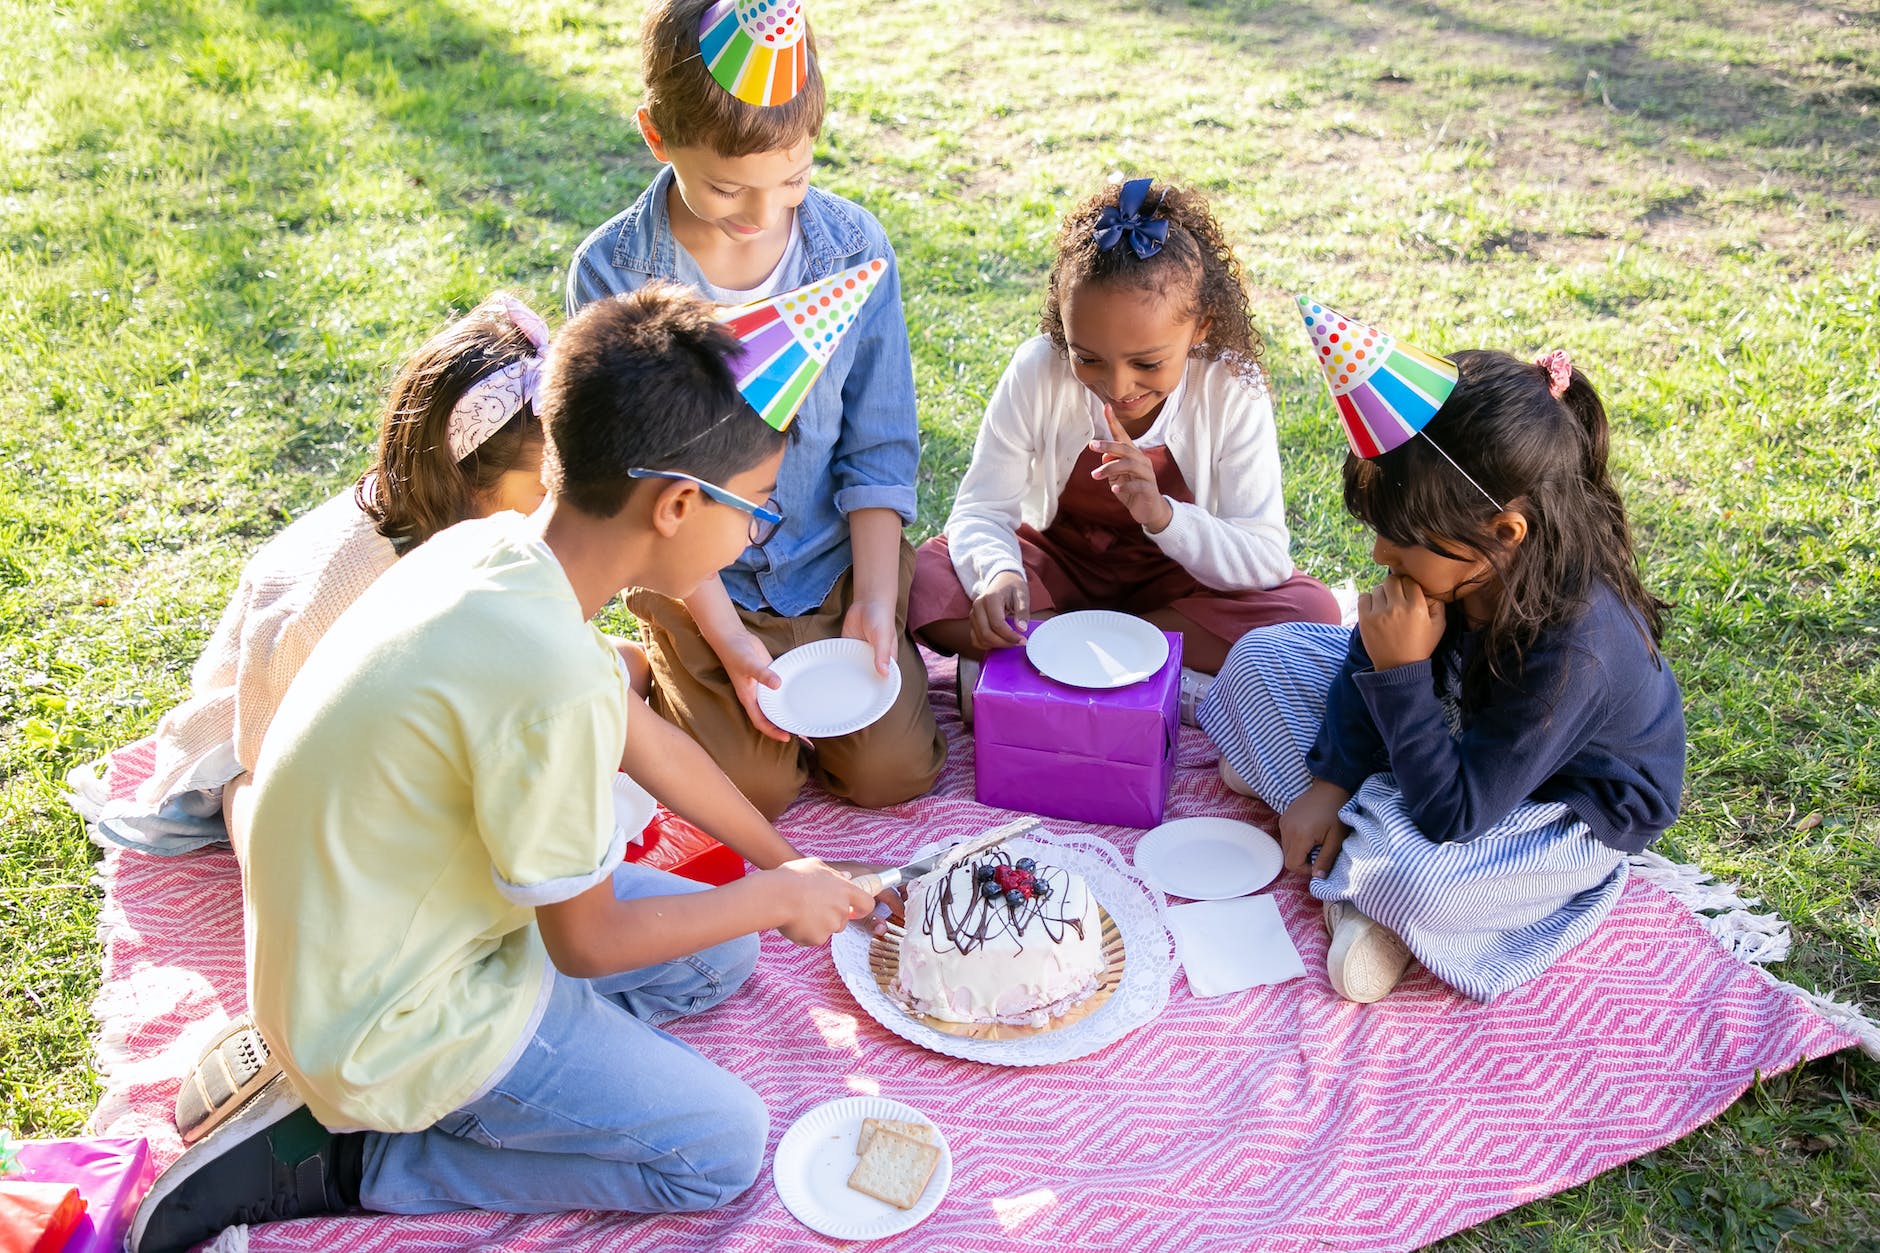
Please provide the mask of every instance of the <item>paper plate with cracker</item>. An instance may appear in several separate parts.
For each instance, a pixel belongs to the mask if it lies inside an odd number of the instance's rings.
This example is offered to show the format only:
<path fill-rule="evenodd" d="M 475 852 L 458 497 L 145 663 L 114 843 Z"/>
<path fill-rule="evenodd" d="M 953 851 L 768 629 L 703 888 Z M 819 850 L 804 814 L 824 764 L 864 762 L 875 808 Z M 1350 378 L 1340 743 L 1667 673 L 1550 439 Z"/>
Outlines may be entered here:
<path fill-rule="evenodd" d="M 830 945 L 837 970 L 858 1004 L 888 1030 L 937 1053 L 993 1065 L 1016 1066 L 1048 1065 L 1096 1053 L 1159 1016 L 1166 1004 L 1176 963 L 1163 894 L 1148 887 L 1110 844 L 1090 833 L 1055 834 L 1041 827 L 1002 843 L 999 850 L 1015 864 L 1023 860 L 1080 875 L 1100 914 L 1103 967 L 1095 991 L 1060 1013 L 1053 1009 L 1042 1023 L 947 1021 L 918 1012 L 895 993 L 904 925 L 891 924 L 879 938 L 853 926 L 836 935 Z M 950 840 L 920 849 L 921 857 L 963 840 Z"/>
<path fill-rule="evenodd" d="M 908 1105 L 883 1097 L 850 1097 L 828 1101 L 805 1112 L 783 1135 L 773 1157 L 773 1176 L 778 1195 L 793 1216 L 817 1232 L 847 1241 L 876 1239 L 907 1230 L 931 1214 L 940 1203 L 950 1183 L 952 1163 L 947 1141 L 932 1121 Z"/>

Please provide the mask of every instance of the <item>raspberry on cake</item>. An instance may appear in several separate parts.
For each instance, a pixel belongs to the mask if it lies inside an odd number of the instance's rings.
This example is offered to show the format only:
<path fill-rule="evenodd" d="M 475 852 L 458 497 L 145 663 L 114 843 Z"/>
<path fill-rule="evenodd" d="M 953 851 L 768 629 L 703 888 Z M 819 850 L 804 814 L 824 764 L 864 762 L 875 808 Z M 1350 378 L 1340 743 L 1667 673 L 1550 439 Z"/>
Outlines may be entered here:
<path fill-rule="evenodd" d="M 1001 851 L 941 868 L 909 885 L 898 972 L 890 990 L 917 1013 L 948 1021 L 1042 1025 L 1094 994 L 1105 966 L 1098 909 L 1081 876 L 1063 868 L 1038 864 L 1029 856 L 1013 861 Z"/>

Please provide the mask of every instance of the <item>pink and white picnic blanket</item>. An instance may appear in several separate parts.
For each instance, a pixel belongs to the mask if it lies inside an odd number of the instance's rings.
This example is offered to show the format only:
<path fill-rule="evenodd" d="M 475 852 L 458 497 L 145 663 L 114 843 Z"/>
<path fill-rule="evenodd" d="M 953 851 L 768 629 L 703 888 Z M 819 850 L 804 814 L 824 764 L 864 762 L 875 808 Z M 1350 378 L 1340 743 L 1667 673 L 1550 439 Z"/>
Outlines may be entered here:
<path fill-rule="evenodd" d="M 993 1068 L 930 1053 L 881 1028 L 845 991 L 826 949 L 802 950 L 770 935 L 751 982 L 725 1005 L 671 1030 L 754 1087 L 772 1109 L 771 1146 L 797 1116 L 831 1097 L 885 1094 L 924 1110 L 947 1134 L 955 1165 L 950 1191 L 934 1215 L 881 1248 L 969 1250 L 1140 1248 L 1378 1251 L 1413 1248 L 1579 1182 L 1686 1134 L 1724 1109 L 1755 1079 L 1856 1043 L 1798 995 L 1727 953 L 1686 905 L 1636 875 L 1601 930 L 1540 981 L 1483 1008 L 1417 972 L 1379 1005 L 1343 1003 L 1327 985 L 1319 910 L 1292 875 L 1272 890 L 1309 974 L 1282 985 L 1198 1001 L 1179 973 L 1162 1017 L 1092 1057 L 1038 1069 Z M 97 1004 L 104 1097 L 93 1122 L 101 1135 L 148 1135 L 165 1163 L 181 1149 L 170 1120 L 177 1083 L 216 1026 L 245 1008 L 238 869 L 226 852 L 162 859 L 114 850 L 105 856 L 104 986 Z M 766 1174 L 739 1201 L 704 1215 L 655 1217 L 584 1213 L 532 1218 L 469 1212 L 421 1218 L 364 1217 L 299 1221 L 226 1234 L 218 1248 L 261 1250 L 765 1250 L 840 1246 L 793 1219 Z M 950 740 L 949 763 L 931 796 L 876 813 L 809 793 L 780 825 L 809 854 L 897 859 L 941 830 L 962 831 L 1009 817 L 972 800 L 972 741 L 956 720 L 950 663 L 934 663 L 934 701 Z M 1269 811 L 1222 788 L 1206 738 L 1185 728 L 1169 816 L 1221 814 L 1273 825 Z M 121 796 L 149 769 L 147 745 L 117 755 L 108 783 Z M 1128 855 L 1142 832 L 1108 827 L 1097 831 Z"/>

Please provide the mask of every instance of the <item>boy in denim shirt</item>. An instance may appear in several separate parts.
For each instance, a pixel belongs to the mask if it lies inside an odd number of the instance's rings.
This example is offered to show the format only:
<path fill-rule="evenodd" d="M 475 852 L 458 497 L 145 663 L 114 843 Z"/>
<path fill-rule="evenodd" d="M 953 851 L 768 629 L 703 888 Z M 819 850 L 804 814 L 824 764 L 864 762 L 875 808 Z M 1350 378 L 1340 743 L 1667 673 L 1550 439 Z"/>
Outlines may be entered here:
<path fill-rule="evenodd" d="M 823 121 L 824 88 L 800 2 L 712 4 L 707 0 L 659 0 L 646 17 L 641 45 L 646 97 L 636 116 L 646 144 L 665 166 L 635 203 L 591 235 L 573 257 L 568 284 L 568 311 L 662 278 L 687 283 L 721 304 L 740 304 L 784 292 L 880 257 L 887 271 L 802 404 L 775 492 L 786 521 L 765 548 L 749 548 L 716 579 L 681 601 L 638 587 L 627 595 L 652 656 L 654 708 L 698 740 L 766 818 L 782 813 L 811 773 L 831 792 L 873 809 L 924 794 L 944 763 L 945 745 L 928 706 L 926 669 L 904 626 L 914 555 L 901 530 L 915 515 L 919 444 L 910 356 L 894 253 L 878 223 L 862 207 L 809 186 L 813 146 Z M 817 741 L 812 752 L 765 717 L 756 700 L 757 685 L 778 686 L 771 659 L 794 647 L 837 635 L 869 642 L 880 674 L 901 667 L 901 693 L 888 713 L 866 729 Z"/>

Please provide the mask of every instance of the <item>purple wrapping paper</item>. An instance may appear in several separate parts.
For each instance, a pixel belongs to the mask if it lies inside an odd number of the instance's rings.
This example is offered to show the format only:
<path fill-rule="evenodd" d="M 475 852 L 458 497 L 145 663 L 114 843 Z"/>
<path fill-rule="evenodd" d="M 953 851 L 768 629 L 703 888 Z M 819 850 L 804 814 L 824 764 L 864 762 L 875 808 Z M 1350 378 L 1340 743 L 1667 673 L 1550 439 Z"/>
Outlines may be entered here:
<path fill-rule="evenodd" d="M 94 1138 L 56 1141 L 26 1141 L 17 1144 L 18 1169 L 7 1177 L 75 1186 L 87 1203 L 87 1211 L 64 1247 L 64 1253 L 121 1253 L 135 1210 L 152 1183 L 155 1172 L 147 1142 L 140 1138 Z"/>
<path fill-rule="evenodd" d="M 1181 636 L 1166 631 L 1170 655 L 1162 668 L 1147 680 L 1118 689 L 1088 689 L 1064 685 L 1039 674 L 1020 647 L 996 650 L 987 656 L 973 697 L 976 797 L 983 804 L 1046 816 L 1107 825 L 1150 827 L 1163 820 L 1178 734 Z"/>

